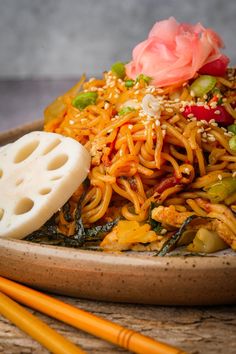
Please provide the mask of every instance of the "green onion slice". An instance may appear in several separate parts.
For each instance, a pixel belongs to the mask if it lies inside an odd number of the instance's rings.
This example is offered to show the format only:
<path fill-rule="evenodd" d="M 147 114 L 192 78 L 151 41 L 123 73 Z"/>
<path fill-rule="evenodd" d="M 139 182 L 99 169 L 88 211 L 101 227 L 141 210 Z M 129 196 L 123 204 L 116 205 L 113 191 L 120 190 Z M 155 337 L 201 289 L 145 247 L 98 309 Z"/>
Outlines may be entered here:
<path fill-rule="evenodd" d="M 127 106 L 128 107 L 123 107 L 118 113 L 119 116 L 126 114 L 135 110 L 134 108 Z"/>
<path fill-rule="evenodd" d="M 77 108 L 81 110 L 87 107 L 87 106 L 96 104 L 96 102 L 98 95 L 96 92 L 83 92 L 79 94 L 72 100 L 72 105 Z"/>
<path fill-rule="evenodd" d="M 125 81 L 125 85 L 127 88 L 132 87 L 134 86 L 135 82 L 134 80 L 130 79 L 129 79 Z"/>
<path fill-rule="evenodd" d="M 120 62 L 118 62 L 114 63 L 111 67 L 111 70 L 113 74 L 115 74 L 118 78 L 123 79 L 124 79 L 124 78 L 126 74 L 125 67 L 124 63 Z"/>
<path fill-rule="evenodd" d="M 230 138 L 229 142 L 229 146 L 232 151 L 236 151 L 236 135 L 234 135 L 234 136 Z"/>
<path fill-rule="evenodd" d="M 230 125 L 227 127 L 228 131 L 234 133 L 232 134 L 236 135 L 236 124 L 231 124 L 233 125 Z"/>
<path fill-rule="evenodd" d="M 140 74 L 136 79 L 137 82 L 143 81 L 147 84 L 149 84 L 152 79 L 152 78 L 146 75 L 142 74 Z"/>
<path fill-rule="evenodd" d="M 202 97 L 209 92 L 215 87 L 217 81 L 215 77 L 214 76 L 206 75 L 201 75 L 191 84 L 190 88 L 190 92 L 193 92 L 194 96 L 198 97 Z"/>

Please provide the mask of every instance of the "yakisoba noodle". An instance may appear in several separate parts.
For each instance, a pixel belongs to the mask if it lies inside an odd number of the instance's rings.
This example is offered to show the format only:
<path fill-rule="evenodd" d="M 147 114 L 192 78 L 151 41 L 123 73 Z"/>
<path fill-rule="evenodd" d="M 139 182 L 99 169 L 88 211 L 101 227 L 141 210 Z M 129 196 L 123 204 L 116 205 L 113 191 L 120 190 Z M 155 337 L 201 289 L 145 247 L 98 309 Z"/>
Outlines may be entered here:
<path fill-rule="evenodd" d="M 236 152 L 229 143 L 234 134 L 216 121 L 222 112 L 215 108 L 222 107 L 232 119 L 236 119 L 234 107 L 236 100 L 234 70 L 229 70 L 226 77 L 218 77 L 213 91 L 202 97 L 195 97 L 191 91 L 192 80 L 166 87 L 161 89 L 151 85 L 146 77 L 142 75 L 128 86 L 129 77 L 120 78 L 111 71 L 105 72 L 102 79 L 91 78 L 87 82 L 84 76 L 77 85 L 50 105 L 45 112 L 45 131 L 58 133 L 74 138 L 84 145 L 92 156 L 91 169 L 88 177 L 90 185 L 82 201 L 82 222 L 87 228 L 114 220 L 118 217 L 119 222 L 104 238 L 100 245 L 105 250 L 119 250 L 134 249 L 138 250 L 153 249 L 160 250 L 165 242 L 169 240 L 180 226 L 192 215 L 202 217 L 197 226 L 192 228 L 191 242 L 199 229 L 205 230 L 216 240 L 210 251 L 229 246 L 236 250 L 236 188 L 222 187 L 233 191 L 215 203 L 208 188 L 219 182 L 233 184 L 236 173 Z M 79 92 L 97 94 L 95 103 L 80 109 L 72 103 Z M 186 114 L 186 108 L 195 106 L 215 111 L 209 121 L 195 117 L 193 113 Z M 73 235 L 75 227 L 74 220 L 70 222 L 66 221 L 61 210 L 57 219 L 60 231 L 69 236 Z M 73 211 L 81 197 L 82 187 L 71 197 L 70 206 Z M 207 250 L 204 231 L 200 231 L 204 235 L 197 241 L 202 242 L 200 250 Z M 150 223 L 150 218 L 159 224 L 159 230 L 154 230 Z M 190 249 L 199 251 L 199 247 L 191 243 Z"/>

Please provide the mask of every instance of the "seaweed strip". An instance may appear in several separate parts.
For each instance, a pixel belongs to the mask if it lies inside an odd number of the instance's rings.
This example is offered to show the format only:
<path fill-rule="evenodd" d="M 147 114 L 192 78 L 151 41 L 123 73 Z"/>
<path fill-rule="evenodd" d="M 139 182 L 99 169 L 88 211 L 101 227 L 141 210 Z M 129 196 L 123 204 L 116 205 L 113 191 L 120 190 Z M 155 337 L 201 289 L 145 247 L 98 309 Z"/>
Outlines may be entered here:
<path fill-rule="evenodd" d="M 165 256 L 178 241 L 188 225 L 192 222 L 193 218 L 194 219 L 198 217 L 196 215 L 192 215 L 187 218 L 176 233 L 173 234 L 170 239 L 166 242 L 162 248 L 156 255 L 159 256 Z"/>
<path fill-rule="evenodd" d="M 106 224 L 102 225 L 95 226 L 91 228 L 87 228 L 85 229 L 86 237 L 86 241 L 90 239 L 93 240 L 95 239 L 100 240 L 104 234 L 108 232 L 118 223 L 119 219 L 120 218 L 118 218 L 111 222 L 107 222 Z"/>
<path fill-rule="evenodd" d="M 156 232 L 159 236 L 160 234 L 160 233 L 163 228 L 160 222 L 156 221 L 157 220 L 152 219 L 151 214 L 153 209 L 159 205 L 153 202 L 151 202 L 149 210 L 148 218 L 148 222 L 150 225 L 152 230 Z"/>

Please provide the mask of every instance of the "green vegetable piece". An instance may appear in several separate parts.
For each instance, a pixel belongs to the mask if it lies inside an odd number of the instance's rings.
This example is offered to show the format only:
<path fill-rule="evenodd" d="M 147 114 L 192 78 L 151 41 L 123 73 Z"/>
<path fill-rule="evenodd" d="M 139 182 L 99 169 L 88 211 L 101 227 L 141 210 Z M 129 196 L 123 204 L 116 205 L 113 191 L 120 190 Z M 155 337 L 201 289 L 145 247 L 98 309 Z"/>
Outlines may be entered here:
<path fill-rule="evenodd" d="M 232 134 L 236 135 L 236 124 L 231 124 L 233 125 L 230 125 L 227 127 L 228 131 L 234 133 Z"/>
<path fill-rule="evenodd" d="M 223 201 L 229 196 L 233 193 L 236 192 L 236 178 L 231 177 L 227 177 L 220 180 L 210 186 L 206 191 L 209 197 L 212 202 L 217 203 Z"/>
<path fill-rule="evenodd" d="M 194 96 L 198 97 L 202 97 L 209 92 L 215 87 L 217 81 L 215 77 L 214 76 L 206 75 L 201 75 L 191 84 L 190 88 L 190 92 L 193 92 Z"/>
<path fill-rule="evenodd" d="M 79 94 L 72 100 L 72 105 L 77 108 L 81 110 L 85 108 L 90 105 L 94 105 L 96 102 L 98 95 L 96 92 L 83 92 Z"/>
<path fill-rule="evenodd" d="M 119 116 L 129 113 L 135 110 L 134 108 L 130 107 L 123 107 L 118 113 Z"/>
<path fill-rule="evenodd" d="M 134 86 L 135 82 L 134 80 L 130 79 L 129 79 L 125 81 L 125 85 L 127 88 L 132 87 Z"/>
<path fill-rule="evenodd" d="M 136 81 L 138 82 L 143 81 L 147 84 L 149 84 L 152 79 L 152 78 L 146 75 L 142 74 L 141 74 L 137 77 Z"/>
<path fill-rule="evenodd" d="M 111 70 L 113 74 L 115 74 L 118 78 L 123 79 L 124 79 L 124 78 L 126 74 L 125 66 L 124 63 L 120 62 L 118 62 L 114 63 L 111 67 Z"/>
<path fill-rule="evenodd" d="M 236 135 L 234 135 L 234 136 L 230 138 L 229 142 L 229 146 L 232 151 L 236 151 Z"/>

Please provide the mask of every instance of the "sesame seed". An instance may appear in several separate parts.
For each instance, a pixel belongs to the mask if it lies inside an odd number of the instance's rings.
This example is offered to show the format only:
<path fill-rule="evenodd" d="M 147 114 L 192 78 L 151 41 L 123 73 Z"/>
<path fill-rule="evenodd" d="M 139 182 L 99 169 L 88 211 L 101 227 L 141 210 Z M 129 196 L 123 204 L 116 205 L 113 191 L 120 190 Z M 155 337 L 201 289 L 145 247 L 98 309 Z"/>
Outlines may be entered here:
<path fill-rule="evenodd" d="M 235 178 L 236 176 L 236 171 L 235 171 L 232 173 L 232 177 Z"/>
<path fill-rule="evenodd" d="M 69 120 L 69 124 L 72 125 L 76 123 L 72 120 Z"/>
<path fill-rule="evenodd" d="M 198 121 L 196 125 L 198 126 L 202 126 L 204 124 L 200 121 Z"/>
<path fill-rule="evenodd" d="M 216 110 L 215 109 L 214 114 L 218 115 L 221 114 L 220 110 Z"/>
<path fill-rule="evenodd" d="M 167 233 L 167 229 L 165 229 L 163 228 L 160 233 L 162 234 L 160 235 L 163 235 Z"/>
<path fill-rule="evenodd" d="M 217 176 L 219 180 L 223 180 L 221 179 L 223 178 L 221 174 L 220 174 Z"/>
<path fill-rule="evenodd" d="M 173 109 L 171 108 L 166 108 L 166 111 L 170 113 L 173 113 Z"/>
<path fill-rule="evenodd" d="M 183 171 L 184 173 L 189 175 L 190 174 L 190 170 L 187 166 L 186 169 L 185 167 Z"/>
<path fill-rule="evenodd" d="M 208 136 L 208 140 L 212 142 L 215 142 L 216 140 L 214 136 L 210 136 L 209 138 Z"/>
<path fill-rule="evenodd" d="M 201 133 L 204 132 L 204 128 L 201 128 L 197 130 L 197 133 Z"/>
<path fill-rule="evenodd" d="M 105 111 L 106 110 L 110 107 L 110 104 L 107 102 L 105 102 L 104 107 Z"/>

